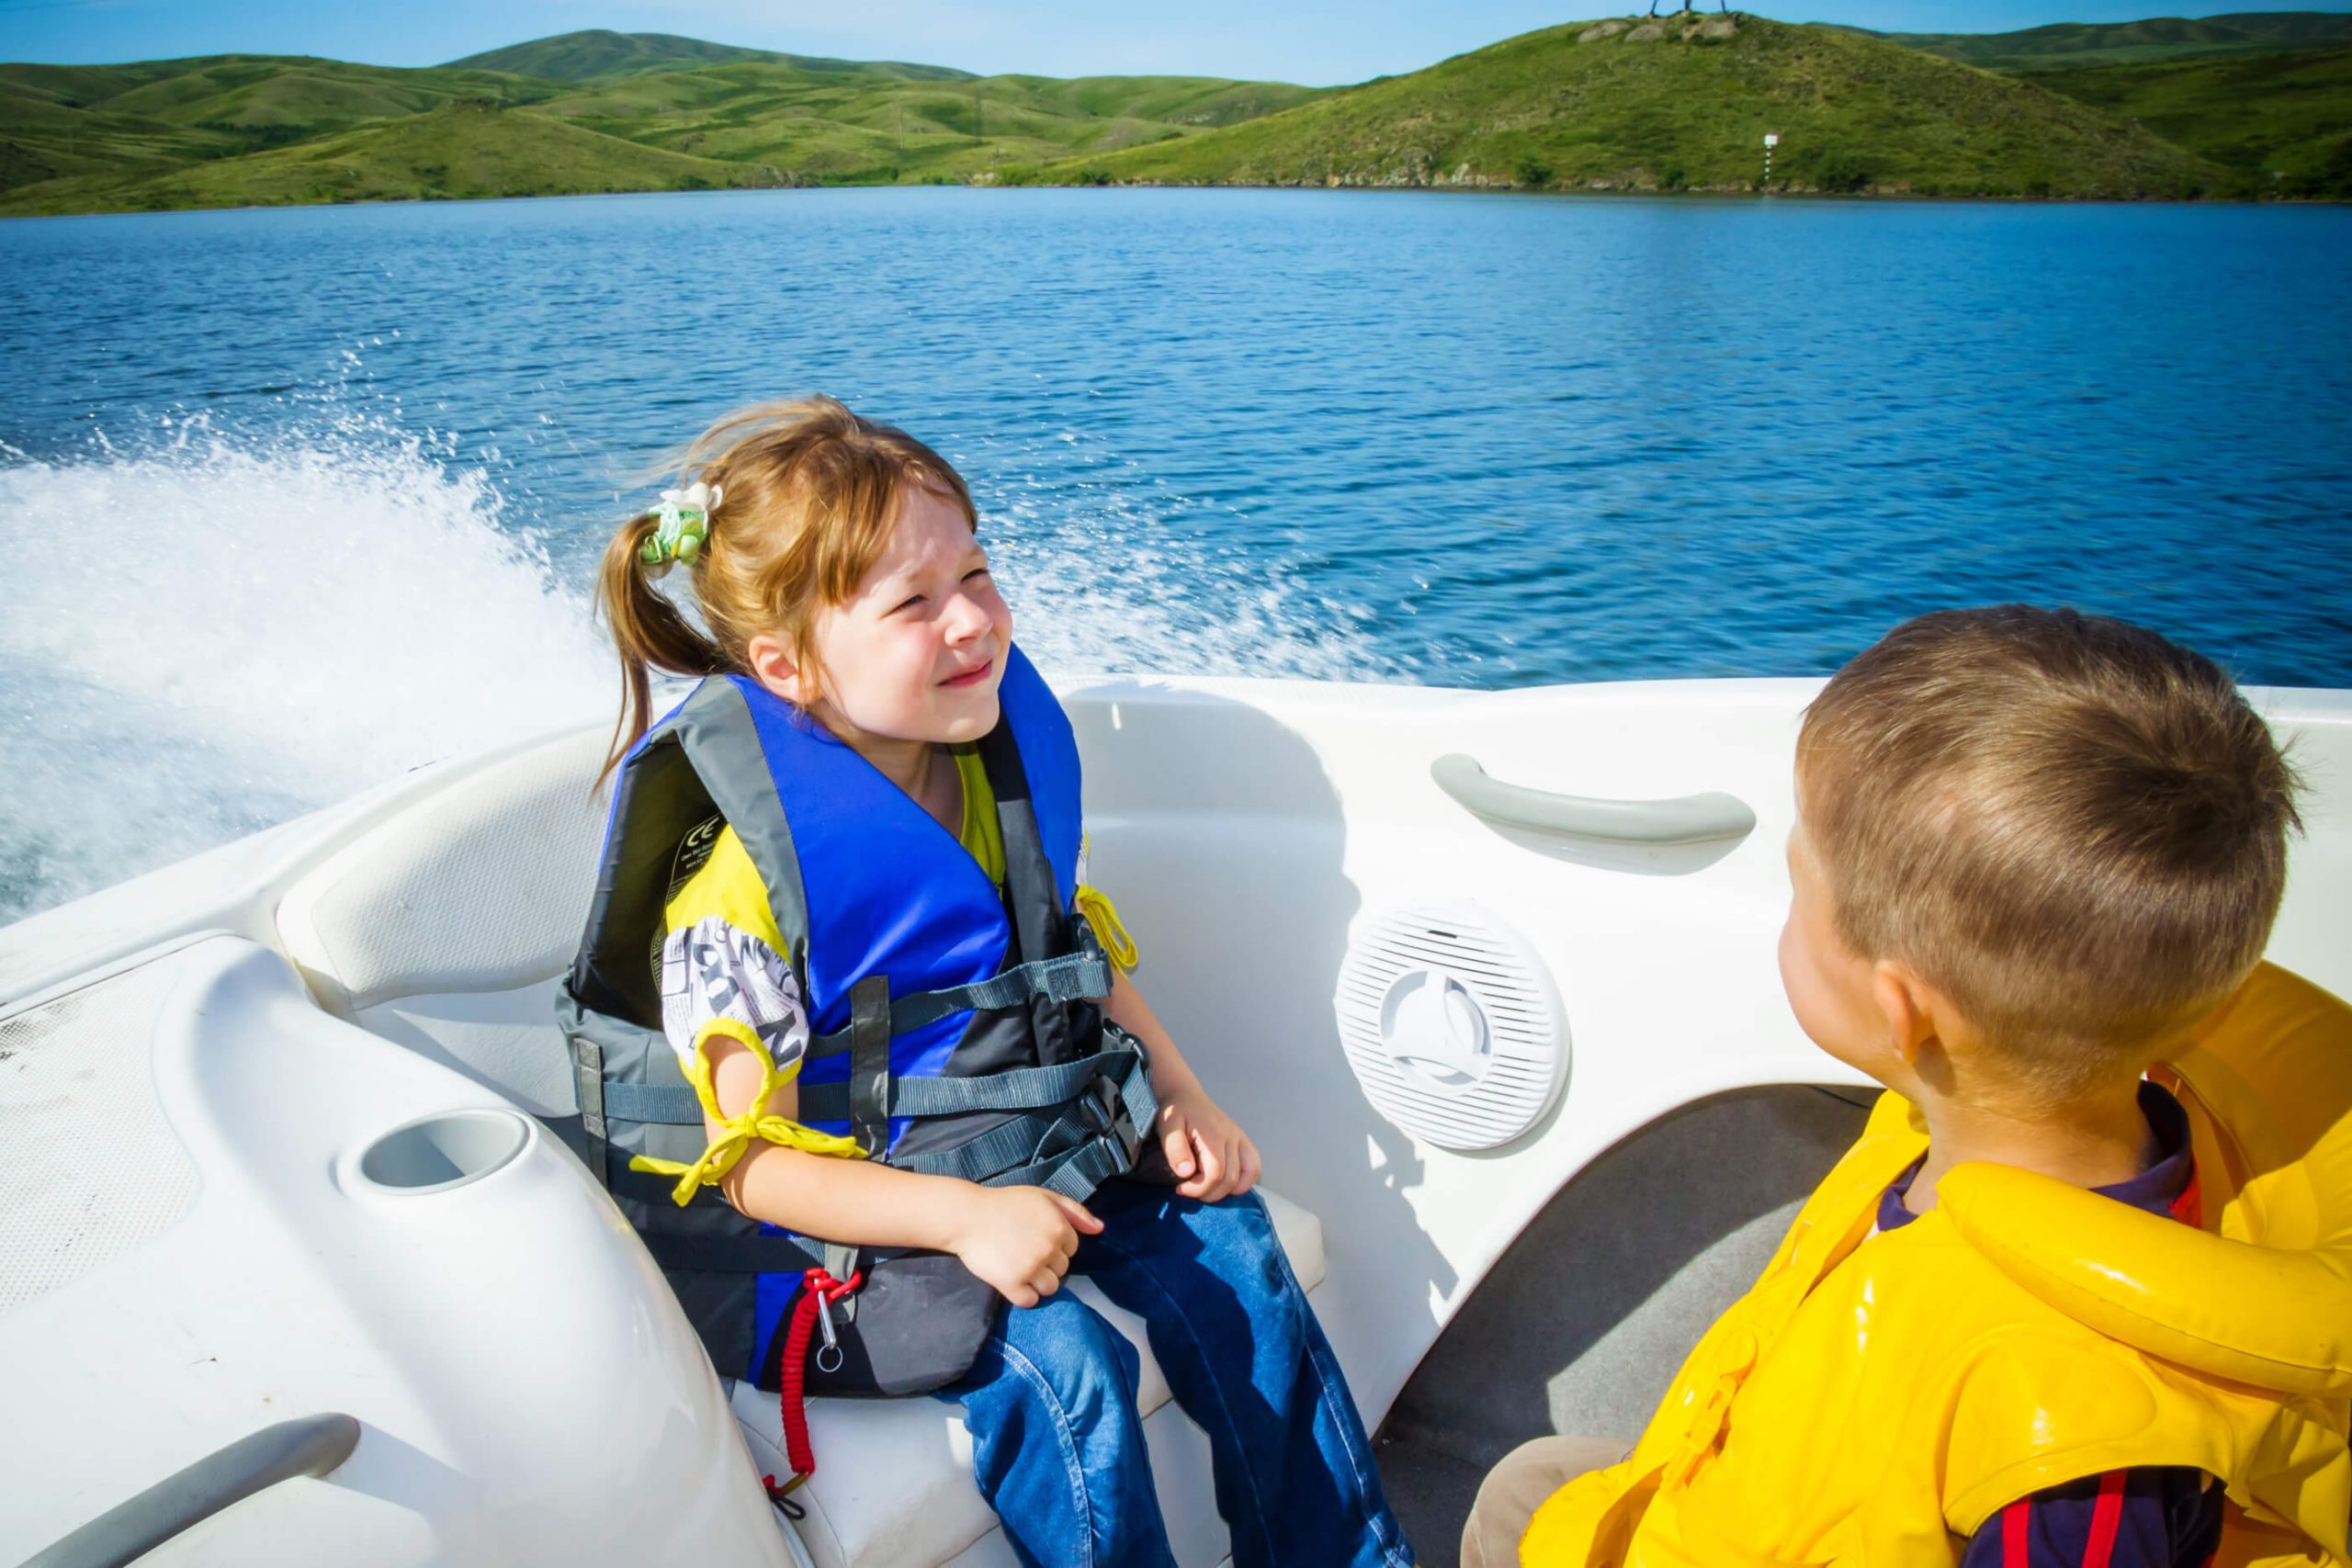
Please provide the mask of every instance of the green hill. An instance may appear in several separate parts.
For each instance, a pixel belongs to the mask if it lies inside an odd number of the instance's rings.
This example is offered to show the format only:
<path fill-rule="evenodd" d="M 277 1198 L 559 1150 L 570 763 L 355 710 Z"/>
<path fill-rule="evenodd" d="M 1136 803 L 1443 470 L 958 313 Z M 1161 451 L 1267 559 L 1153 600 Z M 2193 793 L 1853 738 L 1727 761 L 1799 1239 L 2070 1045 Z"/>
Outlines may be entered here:
<path fill-rule="evenodd" d="M 1068 80 L 1010 76 L 942 82 L 811 73 L 775 64 L 749 62 L 633 75 L 593 83 L 547 102 L 544 111 L 611 135 L 698 156 L 774 162 L 822 183 L 957 181 L 986 175 L 1006 164 L 1102 153 L 1146 141 L 1176 138 L 1317 98 L 1315 89 L 1200 78 L 1116 77 Z"/>
<path fill-rule="evenodd" d="M 2142 65 L 2119 65 L 2039 73 L 2035 83 L 2143 126 L 2165 139 L 2240 174 L 2259 194 L 2352 200 L 2352 47 L 2326 50 Z"/>
<path fill-rule="evenodd" d="M 694 157 L 647 148 L 524 110 L 508 110 L 484 100 L 457 100 L 420 114 L 283 148 L 209 161 L 128 179 L 54 181 L 9 193 L 6 209 L 27 213 L 153 209 L 401 199 L 466 198 L 794 184 L 792 175 L 771 166 Z"/>
<path fill-rule="evenodd" d="M 1319 92 L 1286 85 L 1184 77 L 978 78 L 938 68 L 815 60 L 648 35 L 574 34 L 433 70 L 398 70 L 299 57 L 225 56 L 110 67 L 0 66 L 0 212 L 99 211 L 157 207 L 824 182 L 953 181 L 982 177 L 1007 163 L 1097 154 L 1155 140 L 1179 138 L 1310 100 Z M 601 39 L 645 49 L 637 69 L 571 82 L 488 68 L 501 59 L 554 71 L 601 68 L 620 56 L 592 52 Z M 452 105 L 473 110 L 472 120 L 432 118 Z"/>
<path fill-rule="evenodd" d="M 976 75 L 941 67 L 797 56 L 654 33 L 573 32 L 416 71 L 301 57 L 236 55 L 99 66 L 0 65 L 0 215 L 262 203 L 821 183 L 1185 183 L 1735 191 L 1758 187 L 1764 132 L 1780 135 L 1771 186 L 1784 190 L 1996 196 L 2346 196 L 2352 117 L 2352 15 L 2277 12 L 1970 35 L 1883 35 L 1742 16 L 1624 17 L 1532 32 L 1412 73 L 1335 90 L 1194 77 Z"/>
<path fill-rule="evenodd" d="M 1871 35 L 1989 70 L 2028 72 L 2352 45 L 2352 13 L 2274 12 L 2226 15 L 2197 19 L 2164 17 L 2113 24 L 2058 24 L 1998 34 L 1875 33 Z"/>
<path fill-rule="evenodd" d="M 805 72 L 867 73 L 930 80 L 961 80 L 970 73 L 942 67 L 889 62 L 863 62 L 759 51 L 661 33 L 627 33 L 591 28 L 498 49 L 448 62 L 444 69 L 496 71 L 571 83 L 660 69 L 750 62 L 781 64 Z"/>
<path fill-rule="evenodd" d="M 463 97 L 514 104 L 553 95 L 557 85 L 492 73 L 390 69 L 306 57 L 220 56 L 107 67 L 0 64 L 0 193 L 42 181 L 146 175 L 287 144 L 428 109 Z"/>
<path fill-rule="evenodd" d="M 86 105 L 139 85 L 139 81 L 86 68 L 0 66 L 0 190 L 61 177 L 114 175 L 165 169 L 243 150 L 240 139 L 225 133 L 187 128 L 150 117 L 118 113 Z"/>
<path fill-rule="evenodd" d="M 2228 171 L 2065 96 L 1849 30 L 1696 14 L 1670 19 L 1616 18 L 1545 29 L 1295 108 L 1182 141 L 1007 172 L 1011 181 L 1497 186 L 1561 189 L 1751 189 L 1760 182 L 1764 133 L 1778 133 L 1774 189 L 2006 196 L 2191 197 L 2229 187 Z"/>

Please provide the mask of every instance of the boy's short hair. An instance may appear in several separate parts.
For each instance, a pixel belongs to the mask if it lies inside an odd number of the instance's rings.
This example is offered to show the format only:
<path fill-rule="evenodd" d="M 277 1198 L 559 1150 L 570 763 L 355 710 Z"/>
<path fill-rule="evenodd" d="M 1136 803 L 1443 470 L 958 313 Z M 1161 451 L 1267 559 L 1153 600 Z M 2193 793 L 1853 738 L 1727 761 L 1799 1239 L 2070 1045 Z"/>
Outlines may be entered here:
<path fill-rule="evenodd" d="M 1840 932 L 1860 955 L 1908 962 L 1996 1045 L 2013 1053 L 2042 1092 L 2065 1097 L 2123 1066 L 2136 1066 L 2236 987 L 2261 957 L 2281 898 L 2297 778 L 2263 721 L 2213 662 L 2141 626 L 2074 612 L 2009 605 L 1926 615 L 1901 625 L 1840 671 L 1804 713 L 1796 783 L 1805 828 L 1827 879 Z"/>

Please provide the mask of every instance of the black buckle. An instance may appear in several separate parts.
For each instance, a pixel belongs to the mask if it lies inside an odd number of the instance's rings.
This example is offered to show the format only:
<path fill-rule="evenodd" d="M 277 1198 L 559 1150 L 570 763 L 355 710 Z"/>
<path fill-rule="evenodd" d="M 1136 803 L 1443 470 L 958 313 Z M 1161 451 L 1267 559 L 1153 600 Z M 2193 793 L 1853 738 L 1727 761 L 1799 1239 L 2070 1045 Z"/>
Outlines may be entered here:
<path fill-rule="evenodd" d="M 1141 1134 L 1126 1118 L 1124 1100 L 1117 1084 L 1107 1073 L 1095 1077 L 1070 1103 L 1069 1109 L 1092 1138 L 1113 1140 L 1120 1146 L 1126 1168 L 1132 1168 Z"/>
<path fill-rule="evenodd" d="M 1096 1078 L 1091 1088 L 1088 1099 L 1080 1102 L 1083 1111 L 1088 1112 L 1089 1123 L 1098 1134 L 1114 1139 L 1121 1150 L 1123 1169 L 1133 1169 L 1142 1134 L 1128 1118 L 1119 1085 L 1107 1074 Z M 1093 1119 L 1096 1114 L 1102 1118 L 1098 1125 Z"/>
<path fill-rule="evenodd" d="M 1071 1108 L 1090 1134 L 1101 1135 L 1111 1132 L 1117 1122 L 1119 1105 L 1114 1094 L 1106 1092 L 1110 1087 L 1107 1077 L 1097 1076 L 1071 1102 Z"/>

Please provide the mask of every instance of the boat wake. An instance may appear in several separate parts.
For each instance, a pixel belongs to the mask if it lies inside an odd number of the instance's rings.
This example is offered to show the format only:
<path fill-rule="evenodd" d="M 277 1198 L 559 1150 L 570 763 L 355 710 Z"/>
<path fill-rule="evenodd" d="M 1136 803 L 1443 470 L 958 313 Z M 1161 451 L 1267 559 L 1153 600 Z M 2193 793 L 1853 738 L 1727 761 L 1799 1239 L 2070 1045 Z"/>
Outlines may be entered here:
<path fill-rule="evenodd" d="M 38 460 L 0 446 L 0 716 L 10 789 L 0 804 L 0 925 L 332 802 L 421 764 L 612 714 L 619 683 L 587 589 L 606 519 L 552 524 L 500 489 L 520 474 L 465 463 L 448 440 L 328 408 L 295 429 L 230 432 L 196 418 L 164 422 L 130 452 L 96 434 L 72 458 Z M 1169 537 L 1151 499 L 1113 483 L 1042 495 L 1015 475 L 977 475 L 975 488 L 1023 645 L 1046 669 L 1366 678 L 1360 613 L 1315 602 L 1279 566 Z"/>
<path fill-rule="evenodd" d="M 236 438 L 187 428 L 149 451 L 43 463 L 0 452 L 0 534 L 10 565 L 0 576 L 0 726 L 11 786 L 0 808 L 0 923 L 343 797 L 412 766 L 609 712 L 616 684 L 585 598 L 559 581 L 543 547 L 503 517 L 501 495 L 482 478 L 382 427 L 347 421 L 304 432 Z"/>

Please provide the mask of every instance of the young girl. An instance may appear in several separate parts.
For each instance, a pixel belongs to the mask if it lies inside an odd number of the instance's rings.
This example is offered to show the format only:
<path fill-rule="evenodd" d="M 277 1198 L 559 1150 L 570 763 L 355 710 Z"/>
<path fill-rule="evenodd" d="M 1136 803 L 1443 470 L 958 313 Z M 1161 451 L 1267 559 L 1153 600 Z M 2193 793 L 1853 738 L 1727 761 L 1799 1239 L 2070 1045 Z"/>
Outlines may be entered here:
<path fill-rule="evenodd" d="M 937 1392 L 963 1405 L 978 1483 L 1025 1563 L 1106 1568 L 1171 1563 L 1135 1404 L 1139 1367 L 1125 1337 L 1059 1284 L 1073 1269 L 1143 1320 L 1175 1397 L 1212 1440 L 1216 1490 L 1239 1568 L 1409 1568 L 1351 1396 L 1257 1197 L 1258 1150 L 1205 1090 L 1125 973 L 1103 963 L 1097 930 L 1125 965 L 1135 957 L 1106 899 L 1084 884 L 1076 750 L 1057 705 L 1018 652 L 962 479 L 922 443 L 821 398 L 743 411 L 714 425 L 685 454 L 694 486 L 623 526 L 604 558 L 599 594 L 623 660 L 626 692 L 614 819 L 594 913 L 565 1002 L 594 1165 L 638 1224 L 724 1371 L 786 1391 L 787 1436 L 800 1380 L 853 1393 Z M 649 669 L 707 677 L 680 708 L 650 723 Z M 707 637 L 652 586 L 683 565 Z"/>

